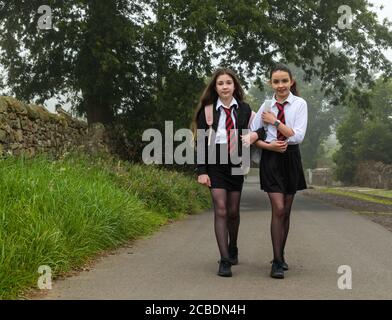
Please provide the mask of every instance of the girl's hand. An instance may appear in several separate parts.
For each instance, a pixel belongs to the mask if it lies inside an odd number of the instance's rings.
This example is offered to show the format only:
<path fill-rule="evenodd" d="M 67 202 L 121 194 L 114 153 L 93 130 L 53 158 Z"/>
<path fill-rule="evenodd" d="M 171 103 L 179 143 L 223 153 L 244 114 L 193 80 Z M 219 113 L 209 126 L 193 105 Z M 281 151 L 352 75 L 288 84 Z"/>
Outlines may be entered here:
<path fill-rule="evenodd" d="M 262 117 L 263 122 L 271 124 L 274 124 L 277 119 L 274 113 L 270 111 L 268 112 L 263 112 Z"/>
<path fill-rule="evenodd" d="M 258 136 L 256 132 L 251 132 L 245 135 L 241 135 L 241 138 L 243 146 L 248 147 L 256 141 L 258 140 Z"/>
<path fill-rule="evenodd" d="M 198 183 L 202 184 L 203 185 L 207 185 L 205 186 L 211 187 L 211 182 L 209 176 L 207 174 L 203 174 L 198 176 Z"/>
<path fill-rule="evenodd" d="M 269 145 L 269 150 L 276 152 L 283 153 L 286 151 L 288 144 L 286 141 L 282 141 L 274 140 Z"/>

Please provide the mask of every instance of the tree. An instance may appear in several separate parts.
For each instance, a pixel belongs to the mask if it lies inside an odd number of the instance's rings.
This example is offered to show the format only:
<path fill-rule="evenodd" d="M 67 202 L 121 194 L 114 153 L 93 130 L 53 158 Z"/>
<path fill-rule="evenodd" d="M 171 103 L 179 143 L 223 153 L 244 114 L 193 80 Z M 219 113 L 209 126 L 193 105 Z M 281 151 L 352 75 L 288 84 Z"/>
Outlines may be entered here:
<path fill-rule="evenodd" d="M 8 84 L 19 99 L 29 101 L 36 99 L 41 103 L 47 99 L 59 94 L 68 94 L 79 113 L 86 113 L 89 123 L 99 122 L 106 123 L 112 122 L 116 113 L 121 109 L 129 109 L 147 94 L 144 83 L 144 72 L 142 63 L 143 52 L 138 45 L 141 39 L 142 8 L 133 1 L 95 1 L 91 0 L 77 1 L 46 1 L 52 10 L 53 26 L 48 30 L 40 30 L 37 25 L 41 14 L 36 13 L 43 1 L 9 1 L 0 12 L 0 61 L 5 67 L 8 74 Z"/>
<path fill-rule="evenodd" d="M 234 67 L 245 81 L 255 75 L 263 75 L 274 62 L 283 59 L 304 69 L 308 78 L 316 75 L 320 78 L 327 93 L 335 92 L 338 97 L 346 97 L 349 88 L 344 78 L 354 72 L 356 84 L 360 87 L 372 85 L 371 72 L 382 70 L 387 77 L 392 73 L 391 63 L 384 57 L 382 50 L 391 47 L 392 41 L 389 22 L 379 24 L 375 14 L 369 11 L 370 4 L 364 0 L 348 0 L 344 3 L 351 8 L 353 15 L 352 29 L 339 29 L 338 22 L 342 15 L 338 12 L 340 1 L 292 0 L 288 1 L 272 0 L 205 0 L 202 4 L 197 0 L 109 0 L 105 1 L 85 0 L 51 0 L 47 2 L 52 9 L 54 26 L 51 30 L 37 30 L 38 8 L 42 2 L 35 0 L 29 1 L 15 0 L 3 7 L 0 13 L 0 63 L 4 65 L 8 74 L 7 82 L 17 97 L 28 101 L 37 97 L 40 102 L 57 94 L 71 92 L 79 110 L 87 114 L 88 121 L 109 123 L 120 113 L 129 113 L 131 118 L 136 119 L 142 109 L 153 118 L 158 119 L 167 106 L 162 98 L 170 87 L 165 85 L 167 79 L 179 77 L 188 81 L 196 80 L 195 96 L 204 77 L 209 75 L 214 63 Z M 193 104 L 194 100 L 181 94 L 182 105 Z M 341 44 L 339 51 L 333 49 L 337 43 Z M 356 93 L 358 101 L 363 99 Z"/>
<path fill-rule="evenodd" d="M 379 78 L 370 94 L 370 103 L 371 107 L 365 115 L 365 121 L 363 129 L 357 134 L 358 138 L 358 144 L 356 152 L 359 161 L 368 160 L 380 161 L 387 164 L 392 164 L 392 150 L 391 146 L 392 136 L 392 81 L 385 82 Z"/>
<path fill-rule="evenodd" d="M 341 147 L 334 155 L 334 160 L 337 165 L 337 178 L 343 182 L 348 183 L 354 183 L 358 162 L 367 160 L 380 161 L 388 164 L 392 163 L 392 149 L 390 148 L 392 137 L 392 81 L 386 82 L 381 78 L 376 81 L 374 88 L 368 93 L 370 101 L 368 109 L 365 111 L 357 105 L 353 104 L 349 105 L 349 111 L 344 120 L 338 128 L 337 134 Z"/>
<path fill-rule="evenodd" d="M 337 129 L 337 137 L 341 146 L 342 147 L 333 154 L 333 159 L 337 166 L 336 169 L 336 177 L 338 180 L 348 184 L 354 183 L 355 177 L 355 173 L 358 163 L 358 158 L 356 150 L 358 146 L 358 134 L 364 127 L 364 116 L 363 111 L 351 105 L 348 115 Z"/>

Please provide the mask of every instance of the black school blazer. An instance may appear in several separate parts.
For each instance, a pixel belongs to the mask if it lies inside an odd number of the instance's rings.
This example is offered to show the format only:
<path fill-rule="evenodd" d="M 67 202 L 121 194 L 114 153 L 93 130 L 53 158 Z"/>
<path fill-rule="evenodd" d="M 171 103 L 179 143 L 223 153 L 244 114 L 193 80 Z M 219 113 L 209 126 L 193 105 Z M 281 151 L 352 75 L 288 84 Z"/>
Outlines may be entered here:
<path fill-rule="evenodd" d="M 236 123 L 236 127 L 239 131 L 240 135 L 242 129 L 248 129 L 248 125 L 251 115 L 252 111 L 249 105 L 245 102 L 239 101 L 237 100 L 238 104 L 238 108 L 236 109 L 237 115 Z M 208 136 L 205 139 L 205 159 L 204 163 L 197 163 L 196 167 L 196 171 L 198 175 L 207 174 L 208 146 Z M 206 130 L 210 127 L 207 124 L 205 114 L 205 106 L 203 106 L 199 112 L 197 116 L 197 128 Z M 220 110 L 216 110 L 217 101 L 215 101 L 213 105 L 213 122 L 212 127 L 215 133 L 216 133 L 221 113 Z M 239 148 L 238 153 L 240 157 L 242 153 L 242 148 Z M 214 142 L 212 142 L 210 148 L 213 148 Z M 239 143 L 239 147 L 243 145 Z M 214 140 L 214 134 L 213 137 Z"/>

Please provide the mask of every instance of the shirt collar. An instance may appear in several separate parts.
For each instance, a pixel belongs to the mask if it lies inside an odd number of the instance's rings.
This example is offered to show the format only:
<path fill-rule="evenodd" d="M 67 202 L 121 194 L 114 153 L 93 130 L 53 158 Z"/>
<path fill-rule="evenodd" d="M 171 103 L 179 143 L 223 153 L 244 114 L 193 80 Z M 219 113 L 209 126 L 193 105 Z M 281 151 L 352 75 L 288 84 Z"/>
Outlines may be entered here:
<path fill-rule="evenodd" d="M 237 101 L 233 96 L 231 103 L 230 102 L 230 107 L 234 105 L 236 105 L 235 109 L 236 108 L 237 110 L 239 106 Z M 218 109 L 222 106 L 223 108 L 223 104 L 220 98 L 218 98 L 216 106 L 216 110 L 220 110 Z"/>
<path fill-rule="evenodd" d="M 287 97 L 285 101 L 281 102 L 283 103 L 287 101 L 290 104 L 292 104 L 295 98 L 295 96 L 291 93 L 293 92 L 290 92 L 288 97 Z M 277 102 L 275 93 L 273 97 L 274 105 Z"/>

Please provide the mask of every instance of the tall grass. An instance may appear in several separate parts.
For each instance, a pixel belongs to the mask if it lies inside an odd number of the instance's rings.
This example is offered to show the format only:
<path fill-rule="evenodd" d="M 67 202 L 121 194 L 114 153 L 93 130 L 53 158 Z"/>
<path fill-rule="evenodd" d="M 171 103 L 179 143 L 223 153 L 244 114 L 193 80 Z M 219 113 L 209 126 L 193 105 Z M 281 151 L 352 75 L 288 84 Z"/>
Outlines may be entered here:
<path fill-rule="evenodd" d="M 191 214 L 209 206 L 210 202 L 209 198 L 206 194 L 206 188 L 202 188 L 195 183 L 195 179 L 191 179 L 183 174 L 176 172 L 167 173 L 167 171 L 159 167 L 149 166 L 146 170 L 146 166 L 136 165 L 126 167 L 126 173 L 118 175 L 124 187 L 125 187 L 138 198 L 143 200 L 149 208 L 156 208 L 158 212 L 169 218 L 177 218 L 185 214 Z"/>
<path fill-rule="evenodd" d="M 59 161 L 52 161 L 44 157 L 27 160 L 23 158 L 9 158 L 0 160 L 0 298 L 16 298 L 23 288 L 36 285 L 39 275 L 37 271 L 40 265 L 50 265 L 53 275 L 58 275 L 84 263 L 89 258 L 103 250 L 117 246 L 126 241 L 151 233 L 170 218 L 176 218 L 185 213 L 192 213 L 209 205 L 208 196 L 205 189 L 199 187 L 192 178 L 176 173 L 145 166 L 122 163 L 101 159 L 75 155 Z"/>

